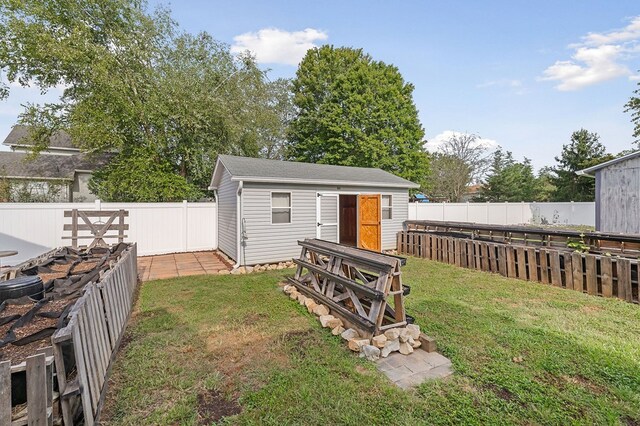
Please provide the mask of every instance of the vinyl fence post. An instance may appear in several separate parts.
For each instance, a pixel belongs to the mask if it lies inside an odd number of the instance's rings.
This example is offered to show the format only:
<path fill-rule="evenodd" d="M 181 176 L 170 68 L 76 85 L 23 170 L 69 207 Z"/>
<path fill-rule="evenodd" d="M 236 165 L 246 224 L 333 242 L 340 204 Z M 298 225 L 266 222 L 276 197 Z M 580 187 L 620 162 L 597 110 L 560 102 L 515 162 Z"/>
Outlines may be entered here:
<path fill-rule="evenodd" d="M 571 201 L 570 204 L 571 205 L 569 221 L 568 223 L 573 225 L 574 224 L 575 224 L 574 218 L 575 210 L 575 205 L 574 201 Z"/>
<path fill-rule="evenodd" d="M 506 201 L 504 202 L 505 210 L 505 216 L 503 225 L 507 225 L 508 223 L 508 202 Z"/>
<path fill-rule="evenodd" d="M 182 232 L 183 238 L 183 252 L 187 252 L 188 250 L 188 202 L 187 200 L 183 200 L 182 204 L 183 216 L 183 234 Z"/>

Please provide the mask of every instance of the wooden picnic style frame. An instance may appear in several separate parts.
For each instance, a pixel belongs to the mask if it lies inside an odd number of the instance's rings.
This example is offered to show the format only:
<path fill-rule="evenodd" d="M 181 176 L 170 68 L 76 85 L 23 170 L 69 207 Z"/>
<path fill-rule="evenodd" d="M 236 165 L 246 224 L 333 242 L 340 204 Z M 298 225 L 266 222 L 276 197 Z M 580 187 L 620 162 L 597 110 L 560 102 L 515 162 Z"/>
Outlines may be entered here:
<path fill-rule="evenodd" d="M 404 289 L 402 284 L 400 267 L 402 259 L 396 257 L 318 239 L 307 239 L 297 243 L 302 247 L 300 257 L 293 260 L 297 267 L 295 275 L 287 279 L 301 293 L 328 307 L 333 315 L 339 317 L 350 326 L 356 328 L 365 336 L 376 335 L 388 329 L 406 326 L 407 319 L 404 307 Z"/>

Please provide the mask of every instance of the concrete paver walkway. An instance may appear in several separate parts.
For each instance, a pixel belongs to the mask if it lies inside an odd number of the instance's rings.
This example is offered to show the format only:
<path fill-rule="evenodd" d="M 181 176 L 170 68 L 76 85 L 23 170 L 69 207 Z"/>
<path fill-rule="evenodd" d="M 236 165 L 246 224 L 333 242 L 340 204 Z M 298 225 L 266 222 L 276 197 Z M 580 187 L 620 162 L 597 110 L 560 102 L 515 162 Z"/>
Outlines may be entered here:
<path fill-rule="evenodd" d="M 164 255 L 147 256 L 138 258 L 138 271 L 142 281 L 187 276 L 209 274 L 216 274 L 221 270 L 230 270 L 231 267 L 217 252 L 209 251 L 207 252 L 199 252 L 168 254 Z"/>
<path fill-rule="evenodd" d="M 436 352 L 428 352 L 424 350 L 418 349 L 409 355 L 403 355 L 398 352 L 394 352 L 386 358 L 380 358 L 377 362 L 377 367 L 381 371 L 395 384 L 403 389 L 407 389 L 418 385 L 428 380 L 444 378 L 452 374 L 451 361 L 442 355 Z"/>

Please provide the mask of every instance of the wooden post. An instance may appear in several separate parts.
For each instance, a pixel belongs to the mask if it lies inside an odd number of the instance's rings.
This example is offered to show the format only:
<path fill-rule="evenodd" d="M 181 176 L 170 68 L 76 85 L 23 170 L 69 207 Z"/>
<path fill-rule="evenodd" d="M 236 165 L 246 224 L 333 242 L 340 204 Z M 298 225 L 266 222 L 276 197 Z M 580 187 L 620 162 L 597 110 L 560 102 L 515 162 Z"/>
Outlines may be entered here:
<path fill-rule="evenodd" d="M 587 290 L 588 294 L 593 295 L 598 295 L 597 284 L 597 279 L 596 260 L 595 256 L 588 254 L 585 255 L 586 269 L 586 274 Z"/>
<path fill-rule="evenodd" d="M 0 425 L 10 425 L 12 416 L 11 401 L 11 361 L 2 361 L 0 364 Z"/>
<path fill-rule="evenodd" d="M 613 293 L 612 258 L 603 255 L 600 259 L 601 273 L 601 277 L 602 293 L 603 297 L 612 297 Z"/>

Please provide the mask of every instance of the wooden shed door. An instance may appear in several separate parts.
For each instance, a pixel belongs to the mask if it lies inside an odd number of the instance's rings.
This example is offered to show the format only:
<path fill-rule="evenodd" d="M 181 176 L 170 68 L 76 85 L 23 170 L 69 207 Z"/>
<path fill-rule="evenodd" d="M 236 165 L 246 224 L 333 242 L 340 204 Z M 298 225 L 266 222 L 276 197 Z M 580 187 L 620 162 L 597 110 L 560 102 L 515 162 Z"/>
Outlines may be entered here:
<path fill-rule="evenodd" d="M 381 251 L 381 194 L 358 195 L 359 225 L 359 230 L 358 247 L 376 251 Z"/>

